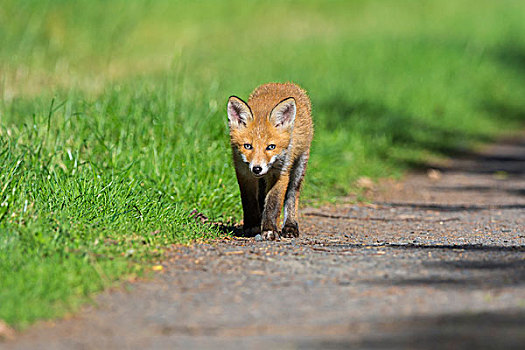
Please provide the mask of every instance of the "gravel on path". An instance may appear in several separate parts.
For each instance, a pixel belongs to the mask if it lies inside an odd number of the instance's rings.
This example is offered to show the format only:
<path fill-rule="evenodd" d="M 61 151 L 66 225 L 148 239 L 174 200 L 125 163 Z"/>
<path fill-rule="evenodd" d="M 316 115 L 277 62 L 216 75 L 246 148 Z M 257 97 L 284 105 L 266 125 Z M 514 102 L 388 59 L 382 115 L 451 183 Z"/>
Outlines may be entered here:
<path fill-rule="evenodd" d="M 445 166 L 426 173 L 409 175 L 402 181 L 383 181 L 368 194 L 375 200 L 370 204 L 344 204 L 302 210 L 302 237 L 278 242 L 260 242 L 242 237 L 174 249 L 153 281 L 131 283 L 126 290 L 106 292 L 97 297 L 97 307 L 89 307 L 71 319 L 40 323 L 0 347 L 11 349 L 170 349 L 174 348 L 289 349 L 404 349 L 408 348 L 429 349 L 495 349 L 525 349 L 525 142 L 521 139 L 502 143 L 453 161 Z"/>

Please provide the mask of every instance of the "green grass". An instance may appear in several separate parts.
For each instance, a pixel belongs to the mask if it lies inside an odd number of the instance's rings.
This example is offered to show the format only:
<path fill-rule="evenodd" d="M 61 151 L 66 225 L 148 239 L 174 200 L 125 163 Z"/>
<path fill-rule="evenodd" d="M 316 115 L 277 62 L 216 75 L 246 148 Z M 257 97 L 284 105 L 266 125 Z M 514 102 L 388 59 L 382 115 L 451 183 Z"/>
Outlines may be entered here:
<path fill-rule="evenodd" d="M 353 190 L 353 184 L 359 176 L 379 177 L 396 176 L 410 168 L 488 140 L 522 126 L 525 119 L 525 5 L 518 1 L 302 1 L 196 1 L 5 1 L 0 9 L 0 271 L 0 318 L 20 329 L 40 318 L 56 317 L 73 310 L 93 294 L 123 278 L 137 275 L 161 256 L 164 248 L 175 244 L 216 237 L 218 230 L 191 217 L 194 208 L 214 221 L 240 220 L 241 210 L 237 186 L 231 164 L 225 112 L 226 98 L 233 93 L 245 98 L 254 87 L 268 81 L 295 81 L 309 91 L 313 105 L 316 131 L 303 198 L 309 201 L 330 200 Z"/>

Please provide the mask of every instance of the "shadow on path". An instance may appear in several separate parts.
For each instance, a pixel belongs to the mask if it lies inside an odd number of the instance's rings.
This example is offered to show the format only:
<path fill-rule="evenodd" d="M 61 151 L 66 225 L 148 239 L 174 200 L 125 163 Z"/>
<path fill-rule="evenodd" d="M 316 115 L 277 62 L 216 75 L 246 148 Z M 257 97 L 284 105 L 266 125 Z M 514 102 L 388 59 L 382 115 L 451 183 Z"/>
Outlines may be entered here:
<path fill-rule="evenodd" d="M 389 207 L 408 207 L 413 209 L 424 210 L 433 210 L 443 212 L 470 211 L 475 211 L 495 209 L 525 209 L 525 204 L 496 204 L 474 205 L 456 205 L 452 204 L 448 205 L 444 204 L 437 204 L 415 203 L 407 203 L 385 202 L 377 202 L 377 204 L 382 205 Z"/>
<path fill-rule="evenodd" d="M 437 168 L 444 172 L 459 172 L 469 174 L 492 174 L 497 180 L 504 180 L 511 176 L 522 176 L 525 172 L 525 143 L 522 138 L 511 138 L 500 142 L 496 145 L 483 152 L 475 152 L 465 153 L 459 158 L 454 160 L 451 165 Z M 525 120 L 525 111 L 522 110 L 523 120 Z"/>
<path fill-rule="evenodd" d="M 522 349 L 525 342 L 525 312 L 519 311 L 503 310 L 493 312 L 449 314 L 429 317 L 418 317 L 406 320 L 396 320 L 395 325 L 390 324 L 386 326 L 373 337 L 367 338 L 360 341 L 323 341 L 316 343 L 302 344 L 299 349 L 418 349 L 426 350 L 440 349 Z"/>

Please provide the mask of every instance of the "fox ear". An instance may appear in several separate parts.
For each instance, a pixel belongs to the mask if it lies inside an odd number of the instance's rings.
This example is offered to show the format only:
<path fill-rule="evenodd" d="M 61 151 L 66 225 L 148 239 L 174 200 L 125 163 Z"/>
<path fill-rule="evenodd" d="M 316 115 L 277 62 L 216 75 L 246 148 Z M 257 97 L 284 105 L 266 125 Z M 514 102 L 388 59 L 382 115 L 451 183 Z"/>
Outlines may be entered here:
<path fill-rule="evenodd" d="M 231 96 L 228 101 L 227 108 L 228 117 L 230 128 L 237 128 L 241 126 L 246 126 L 247 122 L 253 119 L 252 113 L 249 106 L 241 99 L 235 96 Z"/>
<path fill-rule="evenodd" d="M 276 128 L 289 128 L 293 126 L 296 114 L 296 103 L 294 97 L 290 97 L 283 100 L 276 105 L 271 112 L 269 118 Z"/>

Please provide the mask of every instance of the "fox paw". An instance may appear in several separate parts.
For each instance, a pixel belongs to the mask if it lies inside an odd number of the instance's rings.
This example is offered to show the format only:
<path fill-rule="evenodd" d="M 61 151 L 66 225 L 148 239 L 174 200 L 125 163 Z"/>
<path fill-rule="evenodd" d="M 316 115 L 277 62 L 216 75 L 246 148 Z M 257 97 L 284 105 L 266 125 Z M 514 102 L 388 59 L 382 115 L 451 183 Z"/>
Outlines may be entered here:
<path fill-rule="evenodd" d="M 256 235 L 261 233 L 261 230 L 259 226 L 253 226 L 255 227 L 244 228 L 243 231 L 244 235 L 248 237 L 256 236 Z"/>
<path fill-rule="evenodd" d="M 265 240 L 280 240 L 280 237 L 278 232 L 277 231 L 269 230 L 267 231 L 263 231 L 262 234 L 262 239 Z"/>
<path fill-rule="evenodd" d="M 282 230 L 282 236 L 288 238 L 294 238 L 299 237 L 299 229 L 297 223 L 286 223 Z"/>

